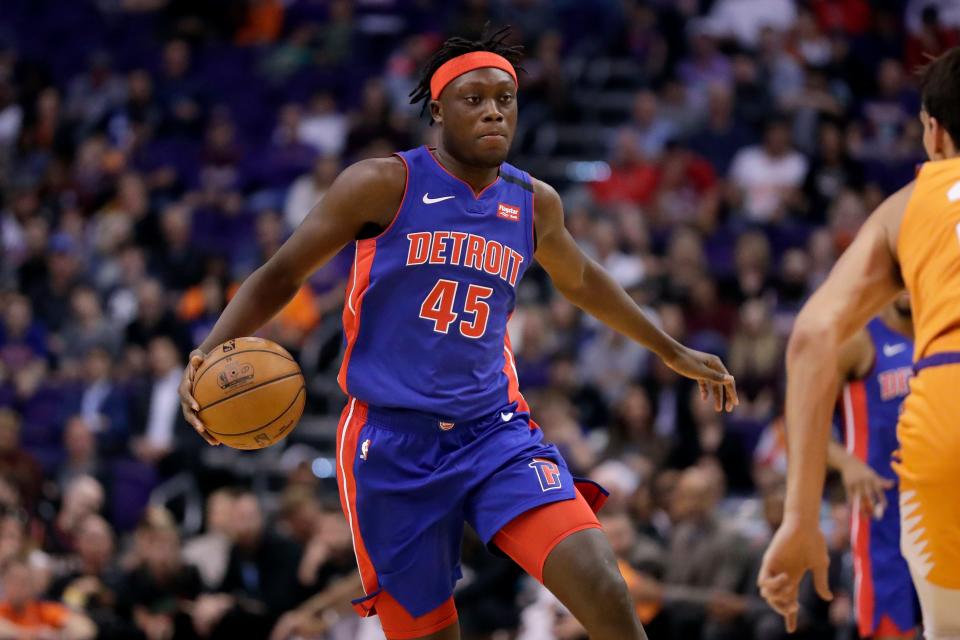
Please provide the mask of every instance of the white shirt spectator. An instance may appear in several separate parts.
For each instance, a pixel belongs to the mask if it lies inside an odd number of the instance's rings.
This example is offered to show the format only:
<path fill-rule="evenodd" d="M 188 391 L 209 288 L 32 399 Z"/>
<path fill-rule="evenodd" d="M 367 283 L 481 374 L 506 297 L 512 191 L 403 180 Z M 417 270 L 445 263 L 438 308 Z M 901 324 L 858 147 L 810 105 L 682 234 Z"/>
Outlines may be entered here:
<path fill-rule="evenodd" d="M 181 371 L 173 370 L 162 378 L 154 382 L 151 391 L 147 428 L 145 433 L 147 442 L 159 449 L 173 449 L 174 432 L 180 407 L 179 402 L 178 389 L 182 375 Z"/>
<path fill-rule="evenodd" d="M 771 155 L 761 146 L 753 146 L 740 150 L 733 160 L 730 173 L 732 181 L 744 191 L 744 208 L 750 220 L 761 222 L 770 221 L 781 207 L 785 190 L 801 186 L 807 171 L 807 161 L 803 155 L 793 150 L 777 156 Z"/>
<path fill-rule="evenodd" d="M 328 189 L 318 187 L 312 173 L 308 173 L 301 176 L 294 181 L 288 192 L 284 207 L 283 217 L 286 228 L 290 231 L 295 230 L 314 206 L 321 201 Z"/>
<path fill-rule="evenodd" d="M 713 7 L 709 19 L 717 32 L 732 36 L 741 44 L 750 48 L 756 47 L 762 28 L 769 26 L 778 31 L 787 31 L 793 26 L 797 18 L 797 13 L 794 0 L 719 0 Z"/>

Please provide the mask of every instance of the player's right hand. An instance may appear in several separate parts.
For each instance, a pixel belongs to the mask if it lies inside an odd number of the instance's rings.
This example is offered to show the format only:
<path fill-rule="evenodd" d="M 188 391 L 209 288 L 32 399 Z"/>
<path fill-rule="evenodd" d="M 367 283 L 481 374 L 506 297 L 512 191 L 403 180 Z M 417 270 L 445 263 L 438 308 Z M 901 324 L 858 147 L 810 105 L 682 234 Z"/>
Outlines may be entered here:
<path fill-rule="evenodd" d="M 818 595 L 825 600 L 833 599 L 828 584 L 829 556 L 824 538 L 816 522 L 802 523 L 787 517 L 774 536 L 764 556 L 757 583 L 762 596 L 772 608 L 784 617 L 786 630 L 790 633 L 796 631 L 799 608 L 798 595 L 800 582 L 808 570 L 812 571 L 814 587 Z"/>
<path fill-rule="evenodd" d="M 870 467 L 859 459 L 851 455 L 845 458 L 840 470 L 848 501 L 853 505 L 859 504 L 860 510 L 867 515 L 880 520 L 887 506 L 885 491 L 895 486 L 895 480 L 883 478 Z"/>
<path fill-rule="evenodd" d="M 719 412 L 724 411 L 731 412 L 739 403 L 734 376 L 730 374 L 720 359 L 715 355 L 694 350 L 681 345 L 676 354 L 669 358 L 664 359 L 665 364 L 679 374 L 698 382 L 702 399 L 707 400 L 712 391 L 715 410 Z"/>
<path fill-rule="evenodd" d="M 190 354 L 179 389 L 180 402 L 183 415 L 186 420 L 208 444 L 216 446 L 221 443 L 206 430 L 198 415 L 200 406 L 192 394 L 192 387 L 195 374 L 204 361 L 205 355 L 201 350 L 197 349 Z"/>

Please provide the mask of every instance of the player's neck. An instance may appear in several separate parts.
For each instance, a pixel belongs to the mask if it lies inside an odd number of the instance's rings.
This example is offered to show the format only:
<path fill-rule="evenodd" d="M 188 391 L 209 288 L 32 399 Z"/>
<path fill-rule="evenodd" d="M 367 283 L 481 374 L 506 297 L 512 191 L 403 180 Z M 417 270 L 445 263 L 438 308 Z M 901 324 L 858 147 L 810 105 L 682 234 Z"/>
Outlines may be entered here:
<path fill-rule="evenodd" d="M 480 167 L 469 165 L 458 160 L 444 148 L 441 143 L 431 151 L 439 163 L 451 174 L 468 184 L 475 193 L 479 193 L 496 180 L 499 174 L 499 167 Z"/>

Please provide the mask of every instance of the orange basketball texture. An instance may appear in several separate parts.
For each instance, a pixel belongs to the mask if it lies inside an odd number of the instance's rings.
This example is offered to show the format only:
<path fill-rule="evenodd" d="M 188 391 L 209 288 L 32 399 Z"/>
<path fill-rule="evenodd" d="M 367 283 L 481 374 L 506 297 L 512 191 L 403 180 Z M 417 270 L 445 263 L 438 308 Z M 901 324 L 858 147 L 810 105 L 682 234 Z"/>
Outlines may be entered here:
<path fill-rule="evenodd" d="M 237 449 L 260 449 L 281 441 L 291 432 L 303 413 L 306 397 L 305 383 L 300 367 L 286 350 L 271 341 L 252 337 L 245 337 L 227 341 L 209 352 L 194 377 L 193 394 L 200 407 L 198 414 L 208 431 L 224 444 Z"/>

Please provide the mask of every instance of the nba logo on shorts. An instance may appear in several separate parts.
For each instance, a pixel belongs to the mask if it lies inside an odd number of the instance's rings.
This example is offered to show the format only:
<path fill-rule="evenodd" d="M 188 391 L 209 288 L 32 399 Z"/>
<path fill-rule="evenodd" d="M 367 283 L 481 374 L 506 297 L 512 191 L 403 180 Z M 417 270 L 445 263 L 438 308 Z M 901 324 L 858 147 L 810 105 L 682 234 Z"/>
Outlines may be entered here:
<path fill-rule="evenodd" d="M 361 449 L 361 454 L 360 456 L 362 460 L 367 460 L 369 448 L 371 441 L 370 439 L 366 439 L 362 444 Z"/>
<path fill-rule="evenodd" d="M 534 459 L 528 466 L 536 471 L 541 488 L 545 492 L 549 490 L 561 489 L 561 480 L 559 468 L 554 462 L 543 459 Z"/>

